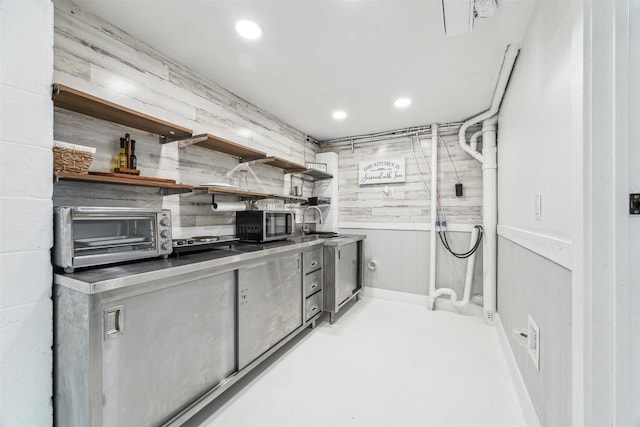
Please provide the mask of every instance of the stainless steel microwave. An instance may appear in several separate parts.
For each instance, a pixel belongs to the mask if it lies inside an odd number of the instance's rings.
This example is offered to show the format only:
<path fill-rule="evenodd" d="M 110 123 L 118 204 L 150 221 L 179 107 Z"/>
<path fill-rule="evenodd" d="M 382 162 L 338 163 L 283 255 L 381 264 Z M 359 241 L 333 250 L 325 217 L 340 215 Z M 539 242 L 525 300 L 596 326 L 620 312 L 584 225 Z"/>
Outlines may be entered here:
<path fill-rule="evenodd" d="M 286 211 L 258 210 L 236 211 L 236 235 L 241 241 L 256 242 L 264 242 L 284 239 L 295 235 L 295 213 Z"/>
<path fill-rule="evenodd" d="M 169 255 L 172 251 L 171 210 L 112 207 L 56 207 L 54 211 L 54 263 L 68 273 L 73 272 L 75 268 L 93 266 L 153 257 Z"/>

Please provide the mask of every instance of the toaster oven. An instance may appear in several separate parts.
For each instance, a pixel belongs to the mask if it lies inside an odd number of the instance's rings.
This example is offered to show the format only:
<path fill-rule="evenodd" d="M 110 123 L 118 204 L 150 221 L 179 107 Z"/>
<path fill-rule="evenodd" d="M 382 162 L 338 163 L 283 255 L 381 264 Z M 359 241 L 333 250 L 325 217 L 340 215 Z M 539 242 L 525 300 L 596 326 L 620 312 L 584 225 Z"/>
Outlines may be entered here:
<path fill-rule="evenodd" d="M 170 210 L 134 208 L 106 207 L 56 207 L 54 211 L 54 264 L 68 273 L 73 272 L 75 268 L 101 265 L 167 255 L 172 252 L 172 243 L 171 214 Z"/>

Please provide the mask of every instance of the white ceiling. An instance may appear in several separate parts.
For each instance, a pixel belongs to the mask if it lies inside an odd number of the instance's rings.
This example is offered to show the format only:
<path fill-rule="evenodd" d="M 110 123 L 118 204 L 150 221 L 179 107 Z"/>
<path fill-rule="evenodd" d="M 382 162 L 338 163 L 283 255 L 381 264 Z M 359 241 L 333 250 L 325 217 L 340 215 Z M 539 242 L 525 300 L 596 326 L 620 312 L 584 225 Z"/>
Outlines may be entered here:
<path fill-rule="evenodd" d="M 321 140 L 427 124 L 460 121 L 488 109 L 506 46 L 523 38 L 534 0 L 515 0 L 488 19 L 476 19 L 473 33 L 447 38 L 444 33 L 440 0 L 167 0 L 74 0 L 82 9 L 92 12 L 164 54 L 218 83 L 232 92 L 315 138 Z M 239 18 L 249 18 L 261 23 L 265 35 L 258 41 L 240 40 L 233 27 Z M 412 105 L 405 109 L 396 109 L 392 102 L 399 97 L 411 97 Z M 341 121 L 334 120 L 330 114 L 337 109 L 347 111 L 348 117 Z"/>

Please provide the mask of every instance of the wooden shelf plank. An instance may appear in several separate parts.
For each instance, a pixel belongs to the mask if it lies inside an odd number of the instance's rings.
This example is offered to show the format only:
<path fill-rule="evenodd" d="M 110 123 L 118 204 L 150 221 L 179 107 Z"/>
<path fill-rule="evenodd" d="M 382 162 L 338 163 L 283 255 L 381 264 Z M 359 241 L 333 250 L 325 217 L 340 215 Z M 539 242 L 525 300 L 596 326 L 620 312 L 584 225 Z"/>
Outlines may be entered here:
<path fill-rule="evenodd" d="M 260 159 L 264 159 L 267 157 L 266 153 L 250 148 L 211 134 L 203 134 L 199 135 L 194 135 L 193 137 L 181 140 L 178 141 L 180 147 L 195 145 L 239 158 L 243 161 L 250 161 Z"/>
<path fill-rule="evenodd" d="M 126 126 L 164 136 L 171 135 L 192 135 L 192 130 L 153 117 L 71 88 L 57 83 L 53 87 L 53 101 L 55 106 Z"/>
<path fill-rule="evenodd" d="M 277 168 L 284 169 L 287 173 L 302 172 L 307 170 L 306 165 L 296 163 L 274 156 L 267 157 L 268 163 L 266 164 Z"/>
<path fill-rule="evenodd" d="M 224 194 L 240 196 L 251 197 L 267 197 L 270 195 L 266 193 L 255 192 L 249 191 L 244 191 L 239 189 L 208 186 L 204 187 L 194 187 L 193 190 L 196 191 L 205 191 L 211 194 Z"/>
<path fill-rule="evenodd" d="M 329 179 L 333 178 L 333 175 L 327 173 L 320 170 L 311 168 L 304 171 L 299 172 L 304 175 L 310 176 L 316 179 L 317 180 Z"/>
<path fill-rule="evenodd" d="M 191 191 L 193 187 L 191 185 L 179 184 L 157 179 L 146 179 L 143 177 L 137 177 L 133 178 L 127 177 L 81 174 L 65 172 L 56 172 L 55 177 L 59 179 L 76 181 L 93 182 L 113 184 L 133 185 L 138 186 L 153 187 L 171 190 L 183 190 L 186 192 Z"/>

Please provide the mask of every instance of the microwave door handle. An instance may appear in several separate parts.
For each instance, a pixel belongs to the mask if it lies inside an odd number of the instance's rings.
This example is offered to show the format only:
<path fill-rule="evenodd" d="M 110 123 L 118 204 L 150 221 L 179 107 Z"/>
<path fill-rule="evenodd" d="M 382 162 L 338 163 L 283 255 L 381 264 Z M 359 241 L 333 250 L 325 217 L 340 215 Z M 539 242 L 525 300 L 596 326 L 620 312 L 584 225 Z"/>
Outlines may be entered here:
<path fill-rule="evenodd" d="M 290 214 L 286 214 L 286 234 L 290 235 L 294 234 L 294 215 L 289 213 Z"/>

